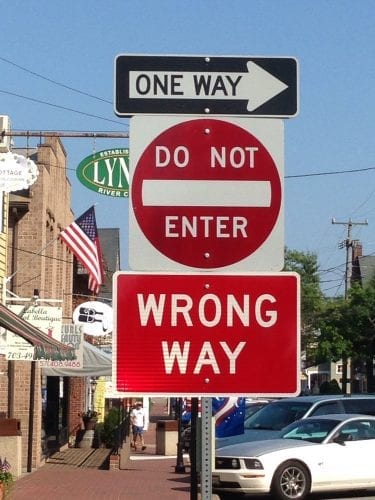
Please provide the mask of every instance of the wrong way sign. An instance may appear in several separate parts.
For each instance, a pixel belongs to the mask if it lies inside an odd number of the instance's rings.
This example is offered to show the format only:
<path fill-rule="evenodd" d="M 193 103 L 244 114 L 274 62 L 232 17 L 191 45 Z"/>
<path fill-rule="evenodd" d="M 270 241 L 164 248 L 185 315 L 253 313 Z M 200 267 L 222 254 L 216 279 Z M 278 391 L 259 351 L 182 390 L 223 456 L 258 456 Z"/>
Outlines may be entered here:
<path fill-rule="evenodd" d="M 244 395 L 266 395 L 270 396 L 295 395 L 299 392 L 300 341 L 299 322 L 299 277 L 297 273 L 253 274 L 180 273 L 176 274 L 119 272 L 114 276 L 114 304 L 115 318 L 113 348 L 113 374 L 117 391 L 133 395 L 151 394 L 162 395 L 211 396 Z"/>
<path fill-rule="evenodd" d="M 297 115 L 298 109 L 298 96 L 297 89 L 298 67 L 296 59 L 288 57 L 218 56 L 175 56 L 122 54 L 115 59 L 115 113 L 120 116 L 130 116 L 140 114 L 221 115 L 235 115 L 284 117 Z"/>
<path fill-rule="evenodd" d="M 129 218 L 129 261 L 131 269 L 138 270 L 224 269 L 251 271 L 280 271 L 283 267 L 284 250 L 283 191 L 283 125 L 281 120 L 247 119 L 234 118 L 225 120 L 216 118 L 184 119 L 173 117 L 133 117 L 130 124 L 130 183 L 131 189 Z"/>

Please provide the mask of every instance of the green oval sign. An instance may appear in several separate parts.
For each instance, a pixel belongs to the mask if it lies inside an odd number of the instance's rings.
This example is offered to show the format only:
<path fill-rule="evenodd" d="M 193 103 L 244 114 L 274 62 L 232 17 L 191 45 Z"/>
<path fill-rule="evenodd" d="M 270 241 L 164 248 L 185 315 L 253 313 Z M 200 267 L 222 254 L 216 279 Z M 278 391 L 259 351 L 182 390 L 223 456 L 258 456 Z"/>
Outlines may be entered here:
<path fill-rule="evenodd" d="M 100 194 L 113 197 L 129 197 L 129 149 L 112 149 L 101 151 L 87 157 L 80 162 L 77 168 L 77 176 L 80 182 L 86 187 Z"/>

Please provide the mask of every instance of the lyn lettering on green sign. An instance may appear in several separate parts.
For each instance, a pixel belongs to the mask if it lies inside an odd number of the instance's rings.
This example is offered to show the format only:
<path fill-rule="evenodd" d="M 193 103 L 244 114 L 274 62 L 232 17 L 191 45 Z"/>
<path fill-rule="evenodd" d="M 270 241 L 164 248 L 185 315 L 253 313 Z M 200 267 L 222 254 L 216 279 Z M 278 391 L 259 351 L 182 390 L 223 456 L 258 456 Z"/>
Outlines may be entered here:
<path fill-rule="evenodd" d="M 125 148 L 118 148 L 98 152 L 83 159 L 77 167 L 77 176 L 80 182 L 86 187 L 96 192 L 107 196 L 123 198 L 129 196 L 129 149 Z"/>

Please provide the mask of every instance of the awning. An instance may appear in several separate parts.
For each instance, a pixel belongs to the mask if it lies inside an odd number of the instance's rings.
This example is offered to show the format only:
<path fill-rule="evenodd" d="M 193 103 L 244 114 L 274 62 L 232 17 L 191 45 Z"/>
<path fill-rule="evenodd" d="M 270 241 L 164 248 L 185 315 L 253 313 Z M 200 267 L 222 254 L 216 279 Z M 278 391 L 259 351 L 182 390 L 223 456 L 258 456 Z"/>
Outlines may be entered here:
<path fill-rule="evenodd" d="M 34 359 L 70 360 L 75 358 L 74 348 L 73 350 L 70 346 L 67 346 L 49 336 L 20 317 L 4 305 L 0 303 L 0 326 L 8 330 L 23 338 L 35 347 L 34 352 Z"/>
<path fill-rule="evenodd" d="M 83 359 L 82 368 L 75 368 L 63 367 L 55 368 L 42 366 L 42 374 L 48 376 L 63 376 L 70 377 L 77 376 L 81 377 L 88 376 L 112 376 L 112 356 L 99 349 L 88 342 L 84 341 L 83 346 Z"/>

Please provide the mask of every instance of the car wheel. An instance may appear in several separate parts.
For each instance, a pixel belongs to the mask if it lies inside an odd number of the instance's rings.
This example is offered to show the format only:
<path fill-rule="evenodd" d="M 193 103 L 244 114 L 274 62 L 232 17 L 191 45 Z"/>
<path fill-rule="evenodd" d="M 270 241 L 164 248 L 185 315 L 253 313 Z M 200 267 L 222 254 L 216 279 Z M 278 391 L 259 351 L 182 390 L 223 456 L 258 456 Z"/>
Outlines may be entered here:
<path fill-rule="evenodd" d="M 275 499 L 286 500 L 297 499 L 302 500 L 309 494 L 311 485 L 311 480 L 309 472 L 306 466 L 296 461 L 287 461 L 279 466 L 274 475 L 272 482 L 272 493 Z"/>

